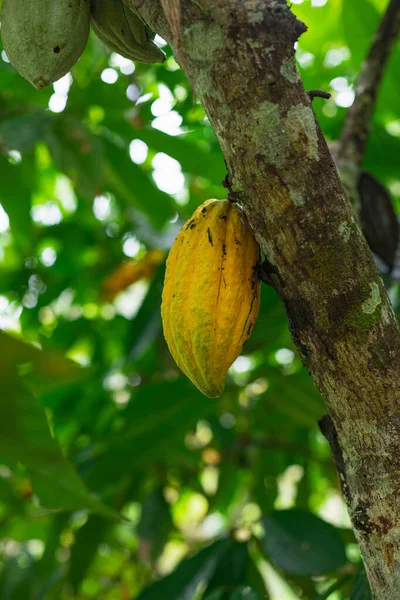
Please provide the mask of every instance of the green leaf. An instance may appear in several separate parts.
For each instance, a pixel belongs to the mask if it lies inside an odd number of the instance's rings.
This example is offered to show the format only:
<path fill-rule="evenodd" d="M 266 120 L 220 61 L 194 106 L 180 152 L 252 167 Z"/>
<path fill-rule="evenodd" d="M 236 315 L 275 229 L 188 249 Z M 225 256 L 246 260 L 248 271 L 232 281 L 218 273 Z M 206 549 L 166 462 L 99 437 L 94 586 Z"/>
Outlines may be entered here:
<path fill-rule="evenodd" d="M 399 143 L 397 138 L 390 135 L 381 127 L 374 127 L 371 133 L 370 139 L 367 148 L 364 163 L 366 169 L 372 174 L 383 181 L 388 178 L 391 179 L 398 165 L 396 161 L 396 155 Z"/>
<path fill-rule="evenodd" d="M 350 580 L 351 576 L 350 574 L 346 573 L 346 574 L 337 580 L 331 585 L 323 592 L 322 592 L 313 598 L 313 600 L 326 600 L 331 597 L 331 596 L 335 591 L 339 590 Z"/>
<path fill-rule="evenodd" d="M 2 382 L 2 393 L 0 401 L 0 452 L 9 458 L 26 466 L 32 480 L 33 487 L 43 506 L 53 509 L 72 510 L 88 509 L 108 517 L 118 518 L 117 514 L 88 493 L 72 465 L 63 455 L 60 448 L 51 435 L 44 409 L 39 399 L 28 390 L 22 378 L 17 373 L 18 368 L 30 373 L 32 377 L 45 375 L 50 379 L 58 378 L 59 383 L 66 379 L 70 381 L 72 375 L 80 370 L 69 361 L 48 353 L 42 353 L 37 349 L 29 346 L 0 332 L 0 375 Z"/>
<path fill-rule="evenodd" d="M 232 543 L 228 551 L 224 556 L 218 565 L 214 574 L 210 581 L 205 598 L 208 598 L 209 593 L 217 588 L 238 586 L 245 583 L 247 567 L 250 560 L 247 544 L 243 543 Z"/>
<path fill-rule="evenodd" d="M 190 382 L 183 378 L 176 381 L 147 385 L 139 388 L 123 413 L 127 423 L 118 433 L 102 440 L 103 452 L 91 462 L 82 466 L 86 481 L 91 488 L 98 489 L 103 483 L 109 485 L 117 480 L 125 473 L 134 469 L 141 469 L 153 461 L 166 461 L 166 447 L 169 452 L 183 443 L 185 433 L 189 428 L 194 426 L 197 420 L 208 413 L 215 410 L 215 403 L 206 399 Z"/>
<path fill-rule="evenodd" d="M 124 140 L 129 141 L 136 138 L 142 140 L 153 150 L 167 154 L 179 162 L 184 172 L 197 175 L 209 180 L 218 185 L 220 185 L 226 174 L 226 166 L 225 166 L 222 153 L 209 150 L 192 141 L 190 132 L 177 136 L 172 136 L 165 133 L 152 127 L 145 127 L 133 128 L 129 122 L 108 118 L 104 123 L 112 131 L 121 136 Z"/>
<path fill-rule="evenodd" d="M 158 268 L 155 276 L 152 280 L 145 298 L 137 314 L 132 322 L 130 332 L 130 338 L 133 342 L 129 355 L 130 360 L 135 361 L 142 357 L 142 356 L 154 341 L 158 337 L 162 327 L 160 309 L 160 301 L 163 285 L 165 273 L 165 263 Z"/>
<path fill-rule="evenodd" d="M 347 561 L 344 544 L 339 534 L 333 526 L 309 512 L 298 510 L 283 510 L 274 512 L 263 519 L 265 531 L 265 536 L 261 542 L 266 553 L 275 563 L 289 574 L 309 576 L 332 572 L 344 565 Z"/>
<path fill-rule="evenodd" d="M 77 193 L 91 202 L 94 196 L 100 191 L 100 183 L 103 177 L 103 152 L 101 140 L 78 120 L 70 117 L 55 119 L 52 125 L 46 132 L 46 139 L 52 157 L 58 168 L 70 178 L 76 187 Z"/>
<path fill-rule="evenodd" d="M 212 501 L 212 509 L 223 514 L 227 513 L 230 507 L 238 501 L 248 488 L 249 484 L 249 475 L 246 469 L 242 468 L 235 463 L 228 461 L 220 464 L 219 483 L 217 492 Z"/>
<path fill-rule="evenodd" d="M 28 599 L 32 597 L 34 578 L 34 563 L 31 555 L 24 547 L 19 554 L 8 559 L 3 568 L 0 575 L 0 597 L 4 600 L 15 600 Z"/>
<path fill-rule="evenodd" d="M 170 600 L 193 600 L 196 591 L 200 584 L 206 584 L 212 576 L 221 560 L 228 548 L 229 542 L 225 540 L 221 540 L 216 542 L 210 546 L 199 552 L 193 557 L 183 560 L 171 574 L 148 587 L 143 593 L 139 595 L 138 600 L 159 600 L 163 598 Z"/>
<path fill-rule="evenodd" d="M 137 165 L 130 160 L 127 147 L 123 147 L 104 137 L 103 142 L 106 155 L 106 176 L 107 188 L 128 207 L 135 208 L 146 215 L 152 224 L 157 228 L 161 228 L 167 220 L 172 218 L 175 212 L 175 206 L 172 197 L 157 188 L 150 175 Z"/>
<path fill-rule="evenodd" d="M 170 532 L 173 526 L 169 506 L 164 497 L 162 487 L 158 487 L 146 496 L 142 505 L 141 515 L 137 531 L 141 539 L 146 541 L 146 547 L 149 548 L 149 554 L 153 561 L 157 559 L 162 550 Z"/>
<path fill-rule="evenodd" d="M 259 572 L 254 563 L 249 551 L 248 544 L 231 541 L 230 546 L 218 565 L 213 576 L 210 581 L 205 595 L 203 600 L 211 600 L 214 598 L 224 600 L 230 600 L 249 597 L 250 599 L 267 598 L 265 586 Z"/>
<path fill-rule="evenodd" d="M 0 330 L 0 359 L 1 357 L 0 371 L 7 373 L 7 370 L 20 365 L 24 365 L 23 371 L 27 374 L 29 373 L 29 383 L 31 383 L 33 378 L 37 381 L 42 380 L 47 383 L 52 382 L 58 384 L 66 383 L 74 381 L 78 381 L 87 375 L 87 370 L 77 365 L 57 352 L 42 351 L 35 346 L 28 344 L 17 338 Z"/>
<path fill-rule="evenodd" d="M 350 600 L 372 600 L 372 596 L 369 584 L 366 575 L 365 570 L 362 568 L 357 574 L 351 590 Z"/>
<path fill-rule="evenodd" d="M 50 122 L 50 116 L 42 111 L 34 114 L 25 114 L 8 119 L 0 122 L 0 146 L 5 146 L 8 150 L 13 149 L 17 150 L 23 154 L 30 152 L 34 149 L 36 143 L 44 137 L 46 125 Z"/>
<path fill-rule="evenodd" d="M 93 560 L 98 547 L 101 542 L 108 524 L 102 517 L 95 515 L 91 515 L 88 520 L 78 531 L 75 537 L 75 541 L 71 550 L 70 565 L 70 570 L 68 575 L 68 579 L 76 591 L 84 578 L 90 565 Z"/>
<path fill-rule="evenodd" d="M 263 600 L 267 597 L 264 595 L 260 595 L 257 591 L 253 589 L 248 586 L 240 586 L 239 588 L 233 591 L 224 589 L 224 588 L 215 590 L 209 595 L 207 594 L 204 598 L 204 600 Z"/>
<path fill-rule="evenodd" d="M 33 189 L 36 179 L 36 175 L 33 160 L 26 158 L 19 164 L 15 165 L 10 164 L 6 157 L 0 155 L 0 168 L 2 185 L 0 187 L 0 202 L 9 217 L 11 231 L 14 237 L 15 242 L 20 246 L 24 252 L 28 252 L 32 244 L 31 236 L 32 230 L 32 222 L 30 216 L 32 187 Z"/>
<path fill-rule="evenodd" d="M 142 140 L 151 148 L 159 152 L 164 152 L 178 161 L 181 165 L 183 172 L 195 174 L 209 180 L 220 186 L 226 174 L 226 168 L 223 157 L 221 152 L 217 153 L 201 148 L 190 140 L 190 133 L 179 136 L 171 136 L 153 128 L 143 128 L 134 131 L 136 137 Z"/>
<path fill-rule="evenodd" d="M 113 518 L 120 518 L 117 514 L 88 493 L 72 465 L 63 455 L 57 443 L 51 436 L 44 410 L 39 400 L 27 390 L 16 376 L 9 375 L 5 381 L 3 376 L 3 393 L 0 405 L 0 452 L 15 461 L 25 465 L 31 477 L 34 490 L 44 507 L 72 511 L 86 509 Z"/>
<path fill-rule="evenodd" d="M 267 452 L 263 451 L 257 453 L 254 458 L 253 469 L 254 485 L 253 492 L 255 499 L 265 514 L 273 509 L 276 498 L 278 494 L 278 476 L 286 469 L 286 465 L 281 451 L 272 449 Z"/>
<path fill-rule="evenodd" d="M 359 68 L 361 62 L 366 56 L 369 46 L 372 42 L 373 36 L 379 23 L 379 13 L 369 1 L 363 1 L 362 11 L 356 2 L 349 2 L 345 0 L 342 3 L 342 19 L 344 31 L 351 53 L 351 59 L 354 67 Z"/>
<path fill-rule="evenodd" d="M 342 2 L 338 0 L 334 2 L 330 1 L 326 2 L 323 6 L 313 6 L 310 1 L 303 2 L 299 4 L 292 4 L 291 9 L 294 14 L 307 25 L 308 29 L 301 37 L 299 41 L 301 48 L 315 55 L 320 65 L 322 66 L 320 59 L 325 53 L 330 44 L 334 45 L 338 45 L 341 40 L 341 15 L 340 11 Z M 318 69 L 317 75 L 321 76 L 321 69 Z M 342 1 L 347 4 L 346 0 Z"/>
<path fill-rule="evenodd" d="M 64 512 L 55 514 L 51 519 L 47 535 L 45 539 L 45 548 L 41 559 L 36 563 L 35 582 L 35 600 L 44 600 L 48 598 L 48 594 L 50 590 L 54 590 L 54 588 L 64 576 L 64 569 L 58 567 L 57 557 L 56 553 L 59 546 L 60 536 L 64 528 L 68 525 L 69 514 Z"/>

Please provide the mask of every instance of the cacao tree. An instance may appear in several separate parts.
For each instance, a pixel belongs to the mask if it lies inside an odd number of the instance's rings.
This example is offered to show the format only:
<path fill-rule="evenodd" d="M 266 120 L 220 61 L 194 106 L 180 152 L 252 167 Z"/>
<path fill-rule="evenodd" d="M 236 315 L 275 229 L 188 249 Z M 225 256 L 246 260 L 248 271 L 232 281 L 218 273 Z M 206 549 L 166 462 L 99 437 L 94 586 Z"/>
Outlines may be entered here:
<path fill-rule="evenodd" d="M 146 22 L 177 46 L 178 54 L 206 110 L 222 148 L 229 173 L 227 187 L 243 204 L 266 259 L 271 282 L 284 302 L 294 340 L 306 366 L 321 391 L 331 415 L 330 436 L 353 525 L 364 559 L 375 598 L 397 598 L 400 590 L 399 564 L 396 558 L 396 550 L 400 541 L 396 533 L 400 517 L 396 491 L 399 474 L 396 461 L 400 358 L 399 327 L 374 262 L 340 181 L 338 173 L 311 107 L 311 101 L 302 84 L 295 65 L 294 44 L 307 27 L 291 13 L 285 1 L 250 2 L 190 3 L 165 3 L 163 15 L 156 1 L 136 4 Z M 353 138 L 338 158 L 358 179 L 359 155 L 365 142 L 367 126 L 361 133 L 351 130 L 361 125 L 356 120 L 343 134 Z M 400 4 L 393 1 L 388 9 L 385 48 L 396 38 L 400 28 Z M 360 87 L 369 86 L 369 78 L 378 79 L 370 65 L 371 57 L 360 76 Z M 373 110 L 371 98 L 368 114 Z"/>
<path fill-rule="evenodd" d="M 400 345 L 397 319 L 399 267 L 397 243 L 399 117 L 398 92 L 400 1 L 303 0 L 290 6 L 283 0 L 131 0 L 91 3 L 93 36 L 87 37 L 87 2 L 70 3 L 68 9 L 86 11 L 65 43 L 67 55 L 76 34 L 72 73 L 55 82 L 64 70 L 64 43 L 54 43 L 45 5 L 3 0 L 2 36 L 5 47 L 0 64 L 0 328 L 0 394 L 0 597 L 8 598 L 273 599 L 398 599 L 400 585 L 398 547 L 398 418 Z M 263 254 L 256 274 L 263 281 L 260 312 L 252 334 L 227 376 L 225 392 L 209 401 L 182 375 L 171 357 L 162 334 L 160 308 L 166 256 L 182 225 L 207 198 L 227 198 L 243 210 Z M 38 44 L 52 68 L 31 76 L 42 63 L 30 49 Z M 188 265 L 180 283 L 182 293 L 197 271 Z M 14 68 L 40 88 L 54 81 L 38 93 Z M 193 262 L 207 260 L 206 253 L 196 251 Z M 60 40 L 74 20 L 66 19 Z M 347 520 L 339 486 L 351 520 Z"/>

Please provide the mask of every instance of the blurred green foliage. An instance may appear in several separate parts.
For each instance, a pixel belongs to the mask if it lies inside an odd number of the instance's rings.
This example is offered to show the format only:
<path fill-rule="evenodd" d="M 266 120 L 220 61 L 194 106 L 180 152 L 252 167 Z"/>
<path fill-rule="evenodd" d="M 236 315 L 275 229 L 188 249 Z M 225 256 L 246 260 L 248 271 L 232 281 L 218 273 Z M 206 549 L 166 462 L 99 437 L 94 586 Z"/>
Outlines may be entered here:
<path fill-rule="evenodd" d="M 223 397 L 210 401 L 183 377 L 171 359 L 161 332 L 160 303 L 164 264 L 149 265 L 149 250 L 158 249 L 163 260 L 184 220 L 208 197 L 224 198 L 225 164 L 209 122 L 167 47 L 168 60 L 162 65 L 134 64 L 109 53 L 93 36 L 73 72 L 40 93 L 16 74 L 3 52 L 0 66 L 0 327 L 8 333 L 0 334 L 0 597 L 4 600 L 130 600 L 218 600 L 367 599 L 369 592 L 327 444 L 316 423 L 324 413 L 323 401 L 295 353 L 283 308 L 273 289 L 263 286 L 260 316 L 244 353 L 231 368 Z M 306 88 L 332 91 L 331 101 L 314 100 L 315 112 L 328 139 L 337 140 L 362 59 L 386 2 L 382 0 L 297 0 L 291 9 L 310 27 L 298 42 L 297 59 Z M 390 61 L 374 116 L 365 167 L 390 189 L 394 200 L 400 207 L 398 77 L 400 56 L 398 49 Z M 138 265 L 145 265 L 146 276 L 131 284 Z M 398 292 L 395 286 L 389 291 L 397 308 Z"/>

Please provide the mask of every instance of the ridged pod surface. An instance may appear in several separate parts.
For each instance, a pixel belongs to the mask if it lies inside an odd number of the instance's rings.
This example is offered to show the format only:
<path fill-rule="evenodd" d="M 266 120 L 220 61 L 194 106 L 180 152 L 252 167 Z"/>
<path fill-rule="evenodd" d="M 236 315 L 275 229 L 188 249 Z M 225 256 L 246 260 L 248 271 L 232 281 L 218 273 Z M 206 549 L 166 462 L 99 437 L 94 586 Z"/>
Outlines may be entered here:
<path fill-rule="evenodd" d="M 156 46 L 152 39 L 154 35 L 148 27 L 142 22 L 138 16 L 119 0 L 91 0 L 91 25 L 93 30 L 102 42 L 111 50 L 130 60 L 148 63 L 161 62 L 165 60 L 165 55 L 161 49 Z"/>
<path fill-rule="evenodd" d="M 5 51 L 11 63 L 17 71 L 35 87 L 40 89 L 56 81 L 66 74 L 76 62 L 82 53 L 86 45 L 90 27 L 90 11 L 89 0 L 3 0 L 1 16 L 1 34 Z"/>
<path fill-rule="evenodd" d="M 245 342 L 249 337 L 258 314 L 260 301 L 260 283 L 256 269 L 259 257 L 259 248 L 242 210 L 238 205 L 227 200 L 208 200 L 196 210 L 191 219 L 183 226 L 172 247 L 167 262 L 161 309 L 164 333 L 170 351 L 178 366 L 207 397 L 217 397 L 223 392 L 226 372 L 241 352 Z"/>

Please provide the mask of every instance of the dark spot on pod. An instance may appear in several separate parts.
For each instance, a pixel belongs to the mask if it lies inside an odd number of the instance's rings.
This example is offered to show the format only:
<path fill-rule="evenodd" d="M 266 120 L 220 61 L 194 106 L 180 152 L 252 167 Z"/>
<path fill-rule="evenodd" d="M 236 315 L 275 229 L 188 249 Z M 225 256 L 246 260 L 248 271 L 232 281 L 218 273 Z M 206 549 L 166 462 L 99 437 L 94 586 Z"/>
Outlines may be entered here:
<path fill-rule="evenodd" d="M 202 211 L 203 215 L 206 213 L 207 209 L 206 207 L 203 207 L 201 213 Z"/>
<path fill-rule="evenodd" d="M 57 54 L 60 52 L 60 48 L 59 46 L 55 46 L 53 49 L 53 52 Z"/>
<path fill-rule="evenodd" d="M 226 215 L 222 215 L 218 218 L 225 221 L 226 221 L 227 217 Z"/>
<path fill-rule="evenodd" d="M 252 290 L 254 290 L 255 286 L 255 283 L 253 278 L 251 285 Z"/>
<path fill-rule="evenodd" d="M 186 231 L 189 227 L 190 228 L 192 229 L 195 225 L 194 219 L 193 219 L 190 221 L 189 222 L 185 228 Z"/>
<path fill-rule="evenodd" d="M 191 223 L 190 225 L 190 229 L 191 229 L 195 228 L 196 224 L 197 223 Z"/>
<path fill-rule="evenodd" d="M 241 245 L 240 239 L 239 241 L 236 237 L 235 239 L 235 244 L 240 245 Z"/>
<path fill-rule="evenodd" d="M 210 228 L 208 228 L 207 231 L 209 243 L 210 243 L 212 247 L 213 245 L 213 241 L 211 233 Z"/>
<path fill-rule="evenodd" d="M 222 245 L 222 251 L 223 255 L 226 255 L 226 245 L 224 242 Z"/>

